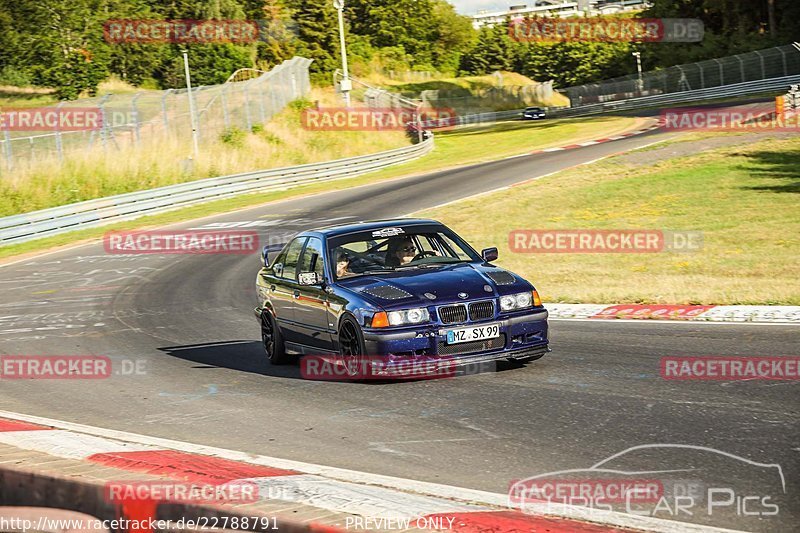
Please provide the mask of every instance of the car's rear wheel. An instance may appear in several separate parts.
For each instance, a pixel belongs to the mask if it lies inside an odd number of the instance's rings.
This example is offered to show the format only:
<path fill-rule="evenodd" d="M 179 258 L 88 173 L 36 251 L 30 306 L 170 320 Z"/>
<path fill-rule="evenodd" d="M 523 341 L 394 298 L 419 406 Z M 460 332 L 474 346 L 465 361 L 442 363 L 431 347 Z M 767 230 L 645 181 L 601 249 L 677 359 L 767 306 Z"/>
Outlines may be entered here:
<path fill-rule="evenodd" d="M 288 360 L 285 350 L 285 345 L 280 330 L 271 314 L 262 310 L 261 319 L 261 327 L 262 341 L 268 360 L 273 364 L 278 365 L 285 364 Z"/>
<path fill-rule="evenodd" d="M 345 316 L 342 320 L 339 327 L 339 353 L 343 364 L 348 374 L 355 375 L 358 371 L 361 360 L 365 354 L 365 347 L 363 335 L 359 326 L 355 320 L 349 316 Z"/>

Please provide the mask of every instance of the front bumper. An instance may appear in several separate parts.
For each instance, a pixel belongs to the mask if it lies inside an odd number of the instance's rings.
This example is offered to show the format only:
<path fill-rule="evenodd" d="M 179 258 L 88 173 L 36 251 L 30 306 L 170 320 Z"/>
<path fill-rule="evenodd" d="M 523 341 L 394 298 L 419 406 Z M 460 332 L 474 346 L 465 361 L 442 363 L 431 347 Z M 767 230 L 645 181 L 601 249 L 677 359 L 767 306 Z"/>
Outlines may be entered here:
<path fill-rule="evenodd" d="M 453 325 L 429 324 L 389 331 L 365 329 L 364 334 L 366 354 L 380 356 L 416 357 L 423 356 L 446 359 L 450 364 L 461 365 L 506 359 L 525 359 L 538 357 L 548 352 L 548 312 L 541 307 L 525 313 L 478 322 Z M 456 328 L 489 324 L 499 324 L 500 337 L 479 341 L 475 341 L 459 344 L 446 344 L 446 330 Z"/>

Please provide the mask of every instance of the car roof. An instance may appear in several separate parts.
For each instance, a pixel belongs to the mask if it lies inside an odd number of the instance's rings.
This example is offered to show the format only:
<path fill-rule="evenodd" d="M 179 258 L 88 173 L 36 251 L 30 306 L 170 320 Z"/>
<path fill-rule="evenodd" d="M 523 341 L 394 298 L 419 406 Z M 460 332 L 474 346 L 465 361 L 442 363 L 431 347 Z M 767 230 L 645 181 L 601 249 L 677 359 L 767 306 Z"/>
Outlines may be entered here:
<path fill-rule="evenodd" d="M 315 234 L 328 238 L 356 232 L 375 230 L 390 227 L 405 227 L 423 225 L 443 225 L 438 221 L 430 219 L 406 218 L 398 218 L 394 219 L 390 219 L 370 221 L 363 221 L 355 223 L 340 224 L 327 226 L 304 233 Z"/>

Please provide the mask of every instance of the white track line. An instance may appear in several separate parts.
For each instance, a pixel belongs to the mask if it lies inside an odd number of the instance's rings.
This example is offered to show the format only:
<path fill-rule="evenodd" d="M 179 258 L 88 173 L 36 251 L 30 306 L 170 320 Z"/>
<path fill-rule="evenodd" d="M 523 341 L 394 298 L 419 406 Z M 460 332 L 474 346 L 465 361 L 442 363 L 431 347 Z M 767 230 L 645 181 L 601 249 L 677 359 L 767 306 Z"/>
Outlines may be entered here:
<path fill-rule="evenodd" d="M 472 504 L 508 508 L 508 495 L 363 472 L 247 453 L 137 434 L 0 410 L 0 417 L 43 425 L 80 433 L 144 445 L 212 456 L 236 461 L 297 471 L 346 482 L 388 488 Z M 734 530 L 717 528 L 644 516 L 632 515 L 611 511 L 601 511 L 575 506 L 558 506 L 558 508 L 545 510 L 549 515 L 598 522 L 608 525 L 638 529 L 660 533 L 730 533 Z"/>

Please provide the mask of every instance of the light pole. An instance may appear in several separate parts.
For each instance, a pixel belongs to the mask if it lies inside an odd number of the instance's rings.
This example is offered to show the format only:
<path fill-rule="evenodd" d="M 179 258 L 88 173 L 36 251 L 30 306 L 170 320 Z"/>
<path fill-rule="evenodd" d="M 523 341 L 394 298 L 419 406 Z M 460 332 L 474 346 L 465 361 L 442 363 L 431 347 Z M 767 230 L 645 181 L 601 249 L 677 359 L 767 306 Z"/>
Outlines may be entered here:
<path fill-rule="evenodd" d="M 195 114 L 194 104 L 188 60 L 188 53 L 184 49 L 182 52 L 184 63 L 184 67 L 186 80 L 188 101 L 189 105 L 190 120 L 192 132 L 193 152 L 193 156 L 196 160 L 199 151 L 198 146 L 198 131 L 197 118 Z"/>
<path fill-rule="evenodd" d="M 636 57 L 637 64 L 638 78 L 638 87 L 640 92 L 644 91 L 643 90 L 643 78 L 641 60 L 641 52 L 637 51 L 631 53 Z"/>
<path fill-rule="evenodd" d="M 345 106 L 349 108 L 350 106 L 350 92 L 352 88 L 352 84 L 349 77 L 345 40 L 344 23 L 343 11 L 344 7 L 344 0 L 333 0 L 333 5 L 338 12 L 338 19 L 342 65 L 343 77 L 340 83 L 340 88 L 345 102 Z"/>

